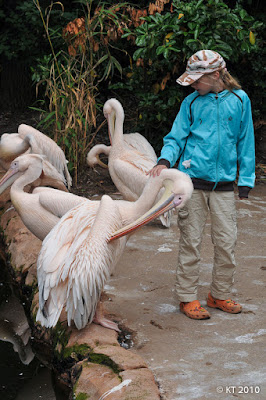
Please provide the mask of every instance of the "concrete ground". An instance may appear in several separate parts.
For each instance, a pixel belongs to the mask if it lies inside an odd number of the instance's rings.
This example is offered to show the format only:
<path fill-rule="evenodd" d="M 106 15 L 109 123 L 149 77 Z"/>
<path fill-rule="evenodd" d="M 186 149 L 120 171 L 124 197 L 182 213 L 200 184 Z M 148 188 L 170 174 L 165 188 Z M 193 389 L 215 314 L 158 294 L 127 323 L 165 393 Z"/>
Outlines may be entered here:
<path fill-rule="evenodd" d="M 266 326 L 265 283 L 266 271 L 265 248 L 265 223 L 266 185 L 259 185 L 251 192 L 249 200 L 237 200 L 238 218 L 238 240 L 236 256 L 238 266 L 235 278 L 233 297 L 243 305 L 243 312 L 234 316 L 215 309 L 210 309 L 212 319 L 200 321 L 193 320 L 180 313 L 175 295 L 175 272 L 177 259 L 179 232 L 174 214 L 171 229 L 165 229 L 158 223 L 154 222 L 143 228 L 130 238 L 125 251 L 105 290 L 109 300 L 105 304 L 105 308 L 112 314 L 116 315 L 122 324 L 133 331 L 133 344 L 132 351 L 142 356 L 153 372 L 161 390 L 162 399 L 173 400 L 209 399 L 225 400 L 236 398 L 250 400 L 254 399 L 259 400 L 266 399 Z M 199 293 L 199 299 L 204 307 L 211 279 L 213 250 L 210 234 L 210 224 L 208 220 L 203 241 Z"/>

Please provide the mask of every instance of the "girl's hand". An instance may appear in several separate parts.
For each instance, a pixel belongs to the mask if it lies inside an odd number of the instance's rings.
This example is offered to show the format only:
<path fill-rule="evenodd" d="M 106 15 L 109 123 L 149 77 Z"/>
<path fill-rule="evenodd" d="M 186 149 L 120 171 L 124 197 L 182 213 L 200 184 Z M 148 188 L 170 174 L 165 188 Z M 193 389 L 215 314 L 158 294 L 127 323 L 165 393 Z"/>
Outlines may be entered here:
<path fill-rule="evenodd" d="M 154 166 L 151 170 L 146 173 L 146 174 L 154 177 L 159 176 L 161 172 L 163 169 L 167 169 L 168 168 L 164 165 L 158 165 Z"/>

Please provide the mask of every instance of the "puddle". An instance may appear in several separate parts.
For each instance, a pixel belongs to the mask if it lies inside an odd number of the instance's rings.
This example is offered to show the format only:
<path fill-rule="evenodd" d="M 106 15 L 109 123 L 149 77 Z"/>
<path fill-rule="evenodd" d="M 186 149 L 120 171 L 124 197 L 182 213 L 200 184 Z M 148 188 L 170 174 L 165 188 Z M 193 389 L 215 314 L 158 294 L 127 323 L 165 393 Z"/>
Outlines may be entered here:
<path fill-rule="evenodd" d="M 133 333 L 130 331 L 126 329 L 124 329 L 120 327 L 121 331 L 118 335 L 118 341 L 121 347 L 128 349 L 132 348 L 134 344 L 133 339 Z"/>

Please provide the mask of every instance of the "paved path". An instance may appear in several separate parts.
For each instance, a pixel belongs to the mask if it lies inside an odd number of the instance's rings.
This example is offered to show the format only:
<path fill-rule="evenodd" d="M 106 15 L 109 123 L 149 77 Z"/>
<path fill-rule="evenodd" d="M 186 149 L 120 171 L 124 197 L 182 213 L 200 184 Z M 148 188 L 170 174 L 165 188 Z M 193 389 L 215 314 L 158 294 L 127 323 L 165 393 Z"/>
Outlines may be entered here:
<path fill-rule="evenodd" d="M 249 200 L 237 201 L 238 217 L 238 242 L 236 256 L 238 267 L 235 277 L 234 298 L 238 299 L 243 306 L 243 313 L 236 315 L 230 315 L 218 310 L 211 309 L 211 319 L 203 321 L 196 321 L 189 319 L 179 312 L 174 290 L 179 233 L 174 215 L 172 227 L 168 230 L 155 223 L 148 225 L 131 237 L 113 276 L 106 287 L 106 292 L 110 300 L 105 304 L 108 311 L 120 316 L 122 323 L 134 331 L 134 345 L 132 350 L 144 358 L 153 372 L 160 386 L 163 399 L 172 400 L 211 399 L 223 400 L 232 399 L 259 400 L 266 399 L 266 329 L 265 280 L 266 274 L 265 245 L 265 225 L 266 185 L 259 185 L 251 193 Z M 211 277 L 213 249 L 210 236 L 210 225 L 208 221 L 202 249 L 201 271 L 199 291 L 199 299 L 204 307 Z"/>

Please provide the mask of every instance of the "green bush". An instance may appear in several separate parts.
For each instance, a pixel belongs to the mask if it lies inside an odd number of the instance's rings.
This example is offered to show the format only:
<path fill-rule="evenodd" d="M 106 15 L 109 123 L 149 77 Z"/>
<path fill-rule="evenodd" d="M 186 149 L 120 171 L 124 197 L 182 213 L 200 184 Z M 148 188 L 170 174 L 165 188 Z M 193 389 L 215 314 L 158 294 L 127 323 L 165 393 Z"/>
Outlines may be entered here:
<path fill-rule="evenodd" d="M 176 78 L 184 71 L 187 59 L 198 50 L 207 49 L 218 51 L 228 62 L 229 71 L 234 75 L 235 71 L 239 72 L 239 65 L 257 55 L 261 52 L 262 41 L 260 35 L 263 25 L 263 21 L 257 21 L 244 10 L 238 3 L 235 8 L 231 10 L 222 0 L 196 0 L 188 1 L 173 0 L 173 12 L 159 13 L 142 18 L 145 22 L 134 30 L 128 30 L 123 36 L 124 38 L 133 37 L 135 42 L 135 50 L 133 56 L 135 63 L 132 67 L 124 68 L 124 75 L 125 79 L 110 86 L 113 90 L 117 90 L 123 97 L 134 96 L 139 112 L 136 129 L 145 134 L 158 150 L 161 145 L 161 139 L 170 129 L 181 102 L 188 93 L 186 89 L 176 84 Z M 256 84 L 256 75 L 248 77 L 251 83 Z M 259 68 L 254 64 L 252 68 Z M 242 82 L 244 89 L 246 82 Z"/>

